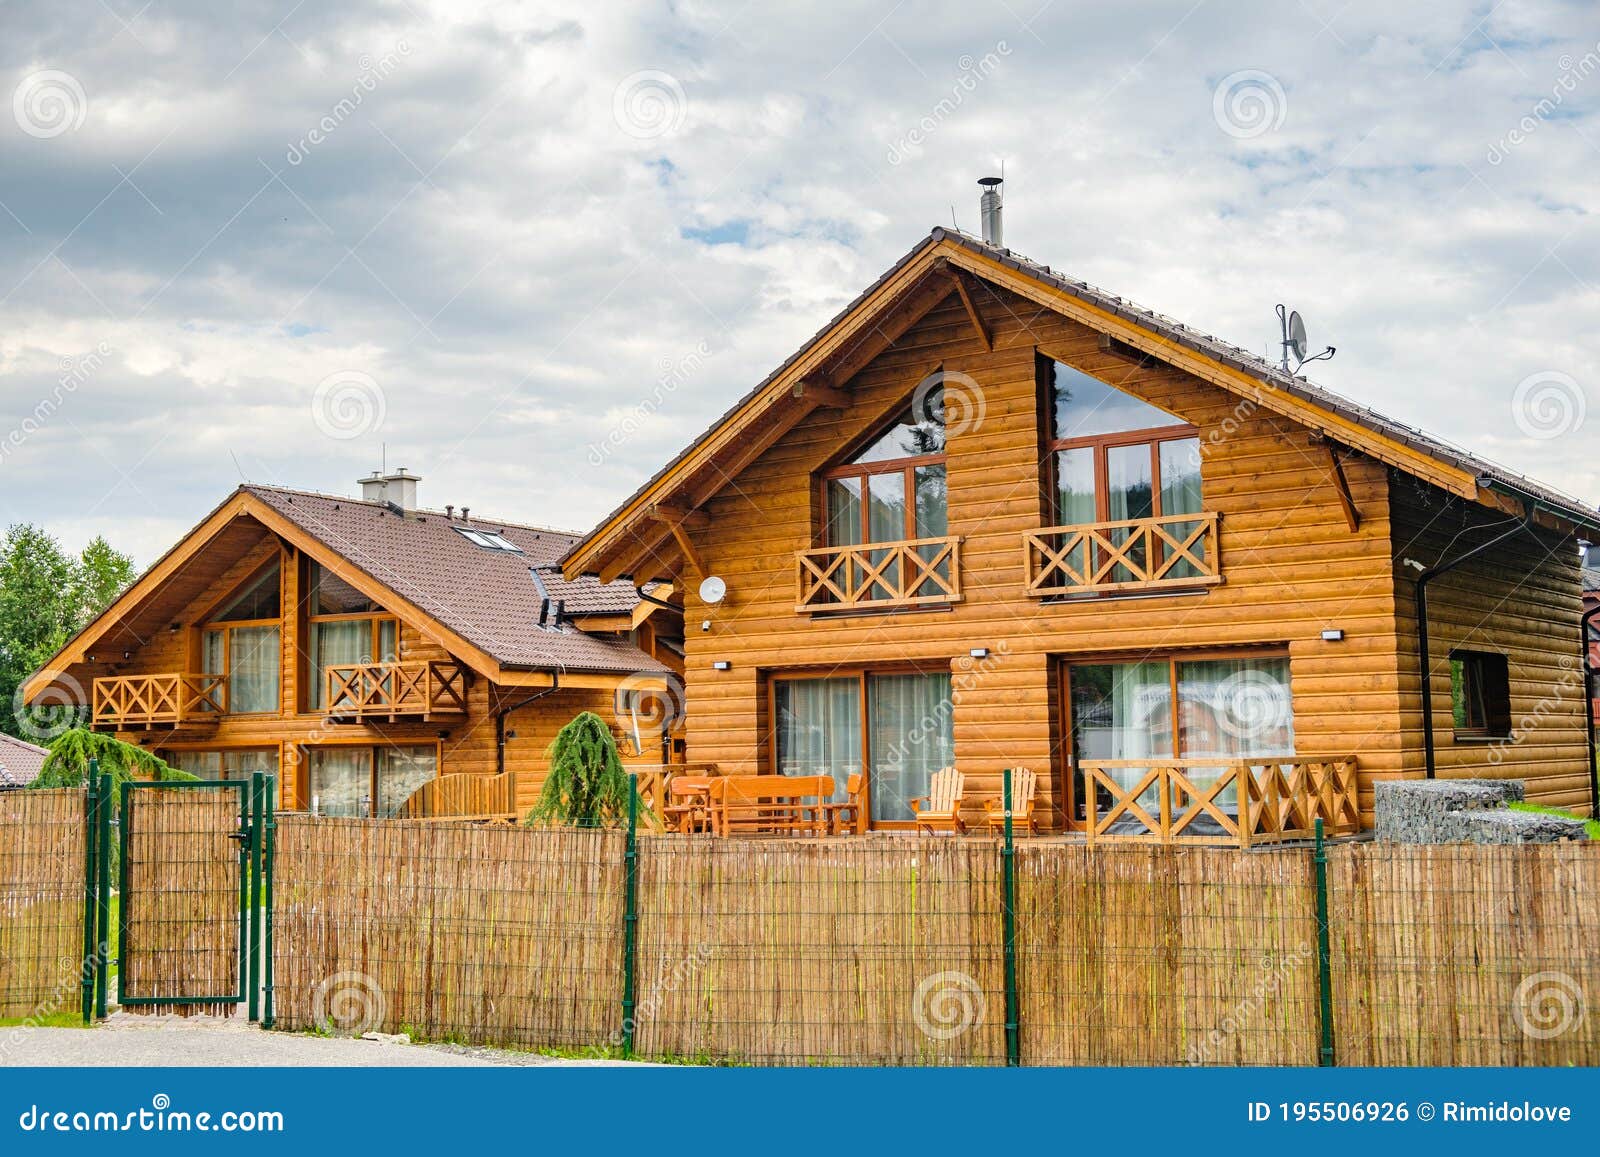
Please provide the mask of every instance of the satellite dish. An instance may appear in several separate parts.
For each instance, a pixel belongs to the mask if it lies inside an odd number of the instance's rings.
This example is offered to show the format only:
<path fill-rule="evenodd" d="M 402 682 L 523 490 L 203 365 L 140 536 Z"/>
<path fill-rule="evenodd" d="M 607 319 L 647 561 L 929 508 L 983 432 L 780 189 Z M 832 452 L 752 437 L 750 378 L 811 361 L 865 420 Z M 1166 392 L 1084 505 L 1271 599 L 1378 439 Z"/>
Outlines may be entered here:
<path fill-rule="evenodd" d="M 720 577 L 713 575 L 703 579 L 698 589 L 699 596 L 703 603 L 716 604 L 721 602 L 726 595 L 727 589 L 725 581 Z"/>
<path fill-rule="evenodd" d="M 1292 311 L 1289 315 L 1287 344 L 1289 352 L 1297 363 L 1305 361 L 1308 348 L 1307 332 L 1302 318 L 1298 311 Z"/>

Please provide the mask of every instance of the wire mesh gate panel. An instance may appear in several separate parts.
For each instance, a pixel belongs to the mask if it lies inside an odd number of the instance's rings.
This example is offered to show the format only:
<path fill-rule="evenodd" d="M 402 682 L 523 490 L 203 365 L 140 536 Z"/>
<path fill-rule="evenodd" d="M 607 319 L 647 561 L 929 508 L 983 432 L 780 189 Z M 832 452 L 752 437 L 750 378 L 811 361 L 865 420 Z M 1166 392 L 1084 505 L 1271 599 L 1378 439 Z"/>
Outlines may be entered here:
<path fill-rule="evenodd" d="M 75 1011 L 78 1007 L 84 947 L 83 930 L 87 836 L 86 795 L 82 788 L 0 791 L 0 1018 L 30 1018 Z"/>
<path fill-rule="evenodd" d="M 118 947 L 118 1003 L 132 1011 L 169 1010 L 184 1014 L 203 1011 L 231 1016 L 246 998 L 246 951 L 253 904 L 249 886 L 250 838 L 249 783 L 245 781 L 208 781 L 177 784 L 127 783 L 122 788 L 120 831 L 120 913 Z"/>
<path fill-rule="evenodd" d="M 382 1031 L 530 1047 L 615 1048 L 621 1040 L 623 833 L 597 830 L 546 830 L 458 823 L 318 818 L 289 814 L 278 819 L 275 888 L 275 1013 L 279 1027 L 351 1033 Z"/>

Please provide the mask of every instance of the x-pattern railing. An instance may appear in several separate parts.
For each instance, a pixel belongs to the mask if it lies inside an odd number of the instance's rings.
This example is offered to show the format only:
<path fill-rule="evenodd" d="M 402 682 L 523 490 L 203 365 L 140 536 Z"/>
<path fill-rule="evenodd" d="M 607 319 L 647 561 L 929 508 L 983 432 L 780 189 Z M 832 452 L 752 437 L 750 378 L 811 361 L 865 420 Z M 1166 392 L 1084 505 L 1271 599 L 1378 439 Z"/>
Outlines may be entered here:
<path fill-rule="evenodd" d="M 1197 513 L 1046 528 L 1024 533 L 1027 593 L 1040 596 L 1214 584 L 1222 581 L 1218 536 L 1219 515 L 1215 512 Z"/>
<path fill-rule="evenodd" d="M 798 612 L 882 609 L 957 602 L 961 597 L 959 536 L 817 548 L 798 552 Z"/>
<path fill-rule="evenodd" d="M 459 664 L 434 660 L 330 665 L 325 668 L 325 701 L 329 714 L 350 716 L 459 714 L 466 711 L 466 672 Z"/>
<path fill-rule="evenodd" d="M 1082 762 L 1088 839 L 1231 845 L 1247 848 L 1254 844 L 1311 838 L 1317 818 L 1321 818 L 1328 836 L 1356 834 L 1360 829 L 1355 757 L 1294 757 L 1249 759 L 1107 760 Z"/>
<path fill-rule="evenodd" d="M 97 678 L 94 682 L 92 716 L 96 725 L 127 725 L 176 724 L 216 718 L 227 711 L 226 678 L 220 674 L 165 672 Z"/>

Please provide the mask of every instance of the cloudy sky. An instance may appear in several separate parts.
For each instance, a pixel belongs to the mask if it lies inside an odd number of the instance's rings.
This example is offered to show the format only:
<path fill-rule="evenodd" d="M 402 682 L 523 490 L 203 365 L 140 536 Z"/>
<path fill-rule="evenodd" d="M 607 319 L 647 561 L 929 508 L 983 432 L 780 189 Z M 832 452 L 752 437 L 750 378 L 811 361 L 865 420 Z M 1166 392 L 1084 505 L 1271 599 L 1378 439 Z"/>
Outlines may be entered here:
<path fill-rule="evenodd" d="M 1005 164 L 1008 244 L 1030 256 L 1260 352 L 1278 339 L 1273 304 L 1287 300 L 1339 354 L 1313 374 L 1323 384 L 1588 499 L 1600 498 L 1600 322 L 1593 213 L 1600 168 L 1600 16 L 1590 3 L 1147 2 L 811 3 L 552 4 L 414 0 L 328 5 L 292 0 L 0 0 L 0 213 L 0 523 L 36 520 L 74 547 L 100 532 L 147 564 L 243 478 L 347 493 L 382 454 L 423 474 L 422 500 L 579 530 L 591 525 L 937 223 L 977 229 L 975 179 Z"/>

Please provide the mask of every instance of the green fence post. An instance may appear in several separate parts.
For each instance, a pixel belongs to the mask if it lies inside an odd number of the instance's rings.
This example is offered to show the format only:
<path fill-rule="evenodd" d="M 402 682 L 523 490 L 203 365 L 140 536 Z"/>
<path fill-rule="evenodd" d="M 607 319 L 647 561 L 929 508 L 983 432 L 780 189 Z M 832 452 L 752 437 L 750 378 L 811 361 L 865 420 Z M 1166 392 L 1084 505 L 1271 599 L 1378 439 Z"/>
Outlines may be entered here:
<path fill-rule="evenodd" d="M 100 929 L 99 980 L 97 996 L 97 1017 L 107 1016 L 111 935 L 109 906 L 110 886 L 111 801 L 113 782 L 110 772 L 102 776 L 100 881 Z M 119 989 L 123 980 L 122 967 L 125 958 L 129 920 L 127 887 L 128 877 L 128 841 L 131 825 L 129 806 L 131 783 L 125 780 L 120 786 L 118 800 L 118 874 L 119 912 L 116 956 L 119 972 Z"/>
<path fill-rule="evenodd" d="M 263 965 L 263 1028 L 272 1028 L 274 1023 L 273 988 L 273 892 L 277 790 L 275 776 L 269 775 L 265 779 L 263 828 L 264 850 L 264 881 L 263 886 L 265 951 Z"/>
<path fill-rule="evenodd" d="M 1319 817 L 1315 820 L 1314 835 L 1314 854 L 1316 889 L 1316 914 L 1318 933 L 1318 975 L 1320 1023 L 1319 1067 L 1330 1067 L 1334 1065 L 1334 1032 L 1331 969 L 1331 939 L 1330 934 L 1327 859 L 1323 820 Z"/>
<path fill-rule="evenodd" d="M 253 1023 L 259 1020 L 260 974 L 262 833 L 263 772 L 252 772 L 248 790 L 249 823 L 248 902 L 249 933 L 247 938 L 248 964 L 247 999 L 248 1020 Z"/>
<path fill-rule="evenodd" d="M 622 1012 L 622 1050 L 624 1058 L 632 1058 L 634 1049 L 634 1026 L 637 912 L 637 872 L 638 860 L 637 837 L 638 795 L 637 777 L 629 775 L 630 783 L 625 865 L 624 962 Z"/>
<path fill-rule="evenodd" d="M 87 1025 L 93 1020 L 97 951 L 98 895 L 97 891 L 98 867 L 96 858 L 99 823 L 99 801 L 98 762 L 90 760 L 85 796 L 85 858 L 82 954 L 80 977 L 82 1020 Z"/>
<path fill-rule="evenodd" d="M 107 1014 L 112 937 L 110 912 L 113 806 L 114 779 L 110 771 L 100 775 L 97 808 L 99 827 L 97 838 L 97 860 L 96 979 L 96 1018 L 104 1018 Z"/>
<path fill-rule="evenodd" d="M 1013 772 L 1008 768 L 1003 771 L 1003 807 L 1004 817 L 1002 859 L 1003 899 L 1003 924 L 1006 1046 L 1008 1067 L 1019 1067 L 1021 1059 L 1016 950 L 1014 849 L 1012 808 Z"/>

